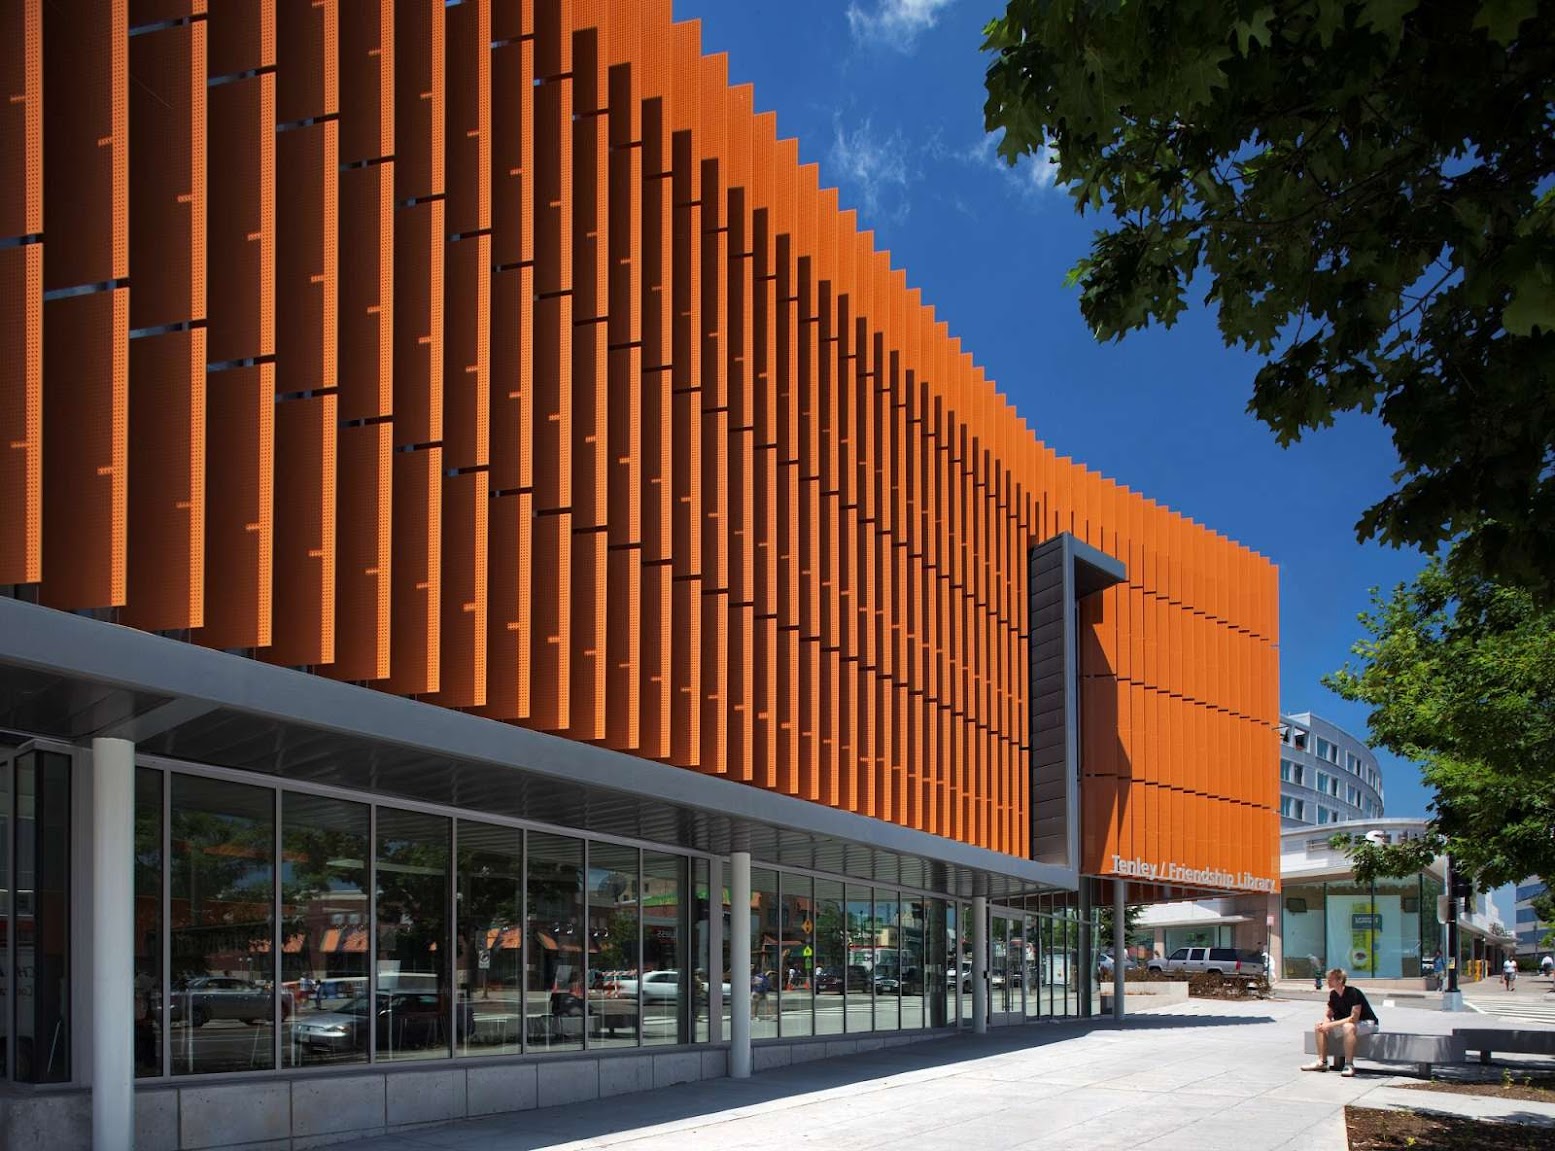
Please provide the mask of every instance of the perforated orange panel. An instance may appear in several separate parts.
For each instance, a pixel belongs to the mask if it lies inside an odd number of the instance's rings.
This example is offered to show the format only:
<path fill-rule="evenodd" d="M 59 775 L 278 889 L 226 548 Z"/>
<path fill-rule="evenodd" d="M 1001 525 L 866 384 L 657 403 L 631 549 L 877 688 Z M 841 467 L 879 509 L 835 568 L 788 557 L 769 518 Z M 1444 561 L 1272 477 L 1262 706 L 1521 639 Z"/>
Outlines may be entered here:
<path fill-rule="evenodd" d="M 128 562 L 127 595 L 121 621 L 148 630 L 197 628 L 203 626 L 206 511 L 206 401 L 205 330 L 197 328 L 131 341 L 129 348 L 129 426 L 135 430 L 129 446 L 128 536 L 137 542 Z"/>
<path fill-rule="evenodd" d="M 1017 855 L 1028 852 L 1032 726 L 1029 549 L 1066 531 L 1126 563 L 1126 580 L 1081 609 L 1083 869 L 1111 875 L 1115 856 L 1274 874 L 1278 596 L 1268 561 L 1052 452 L 1035 437 L 875 241 L 717 58 L 703 58 L 697 24 L 671 24 L 669 1 L 545 0 L 210 0 L 208 19 L 126 37 L 125 0 L 22 0 L 7 7 L 0 53 L 0 238 L 48 236 L 0 248 L 0 582 L 37 583 L 44 602 L 75 608 L 118 606 L 140 627 L 198 626 L 196 640 L 663 760 Z M 197 0 L 134 0 L 136 22 L 199 12 Z M 205 327 L 127 341 L 134 324 Z M 44 287 L 91 288 L 89 295 L 42 304 Z M 200 355 L 211 364 L 201 427 Z"/>
<path fill-rule="evenodd" d="M 42 245 L 0 249 L 0 583 L 37 583 L 41 578 L 42 532 L 42 352 L 43 348 Z"/>
<path fill-rule="evenodd" d="M 39 599 L 50 606 L 73 610 L 119 606 L 125 602 L 125 566 L 127 543 L 128 365 L 129 290 L 121 289 L 53 300 L 44 305 L 43 427 L 70 428 L 71 436 L 46 436 L 43 441 L 42 508 L 43 579 Z"/>
<path fill-rule="evenodd" d="M 273 608 L 274 471 L 275 395 L 273 366 L 267 365 L 209 373 L 207 386 L 205 626 L 194 636 L 197 642 L 216 648 L 261 648 L 271 643 Z"/>
<path fill-rule="evenodd" d="M 131 174 L 129 200 L 129 255 L 132 278 L 131 325 L 138 330 L 205 318 L 206 200 L 205 147 L 206 132 L 205 23 L 201 21 L 135 36 L 130 42 L 130 147 L 137 160 Z"/>

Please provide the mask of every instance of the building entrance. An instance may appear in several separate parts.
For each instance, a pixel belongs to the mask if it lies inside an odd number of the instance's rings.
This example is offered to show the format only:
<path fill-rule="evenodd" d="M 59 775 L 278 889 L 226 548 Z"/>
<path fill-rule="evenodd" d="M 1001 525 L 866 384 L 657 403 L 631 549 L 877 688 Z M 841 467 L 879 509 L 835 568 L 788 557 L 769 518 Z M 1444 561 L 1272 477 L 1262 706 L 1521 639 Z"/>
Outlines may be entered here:
<path fill-rule="evenodd" d="M 1025 1017 L 1025 993 L 1032 967 L 1026 929 L 1026 918 L 1021 912 L 993 907 L 990 911 L 989 937 L 990 955 L 988 960 L 989 982 L 989 1020 L 991 1025 L 1004 1025 L 1022 1022 Z"/>

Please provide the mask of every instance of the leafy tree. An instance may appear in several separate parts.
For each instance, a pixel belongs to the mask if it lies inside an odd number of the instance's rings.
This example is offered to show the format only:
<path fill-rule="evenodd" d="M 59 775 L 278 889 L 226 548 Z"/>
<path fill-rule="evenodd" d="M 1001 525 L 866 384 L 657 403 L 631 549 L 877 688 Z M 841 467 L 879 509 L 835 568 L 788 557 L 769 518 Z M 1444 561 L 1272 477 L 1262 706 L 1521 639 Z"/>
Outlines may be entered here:
<path fill-rule="evenodd" d="M 1357 876 L 1409 874 L 1444 848 L 1456 865 L 1486 888 L 1555 872 L 1555 669 L 1555 610 L 1526 591 L 1470 576 L 1450 562 L 1433 561 L 1419 577 L 1386 597 L 1373 591 L 1374 610 L 1360 616 L 1369 637 L 1351 648 L 1358 661 L 1324 680 L 1344 698 L 1369 704 L 1371 743 L 1421 763 L 1424 782 L 1436 792 L 1426 840 L 1397 846 L 1355 845 Z"/>
<path fill-rule="evenodd" d="M 1351 409 L 1376 414 L 1391 431 L 1401 464 L 1396 489 L 1362 514 L 1357 535 L 1432 551 L 1455 539 L 1458 563 L 1555 599 L 1555 5 L 1555 0 L 1136 0 L 1012 0 L 987 29 L 986 127 L 1002 133 L 1001 156 L 1052 158 L 1080 213 L 1107 209 L 1115 218 L 1072 272 L 1084 317 L 1100 339 L 1114 339 L 1155 322 L 1170 326 L 1185 307 L 1189 288 L 1203 286 L 1226 343 L 1263 356 L 1248 408 L 1286 445 Z"/>
<path fill-rule="evenodd" d="M 1547 887 L 1545 891 L 1531 901 L 1531 907 L 1537 920 L 1542 923 L 1555 925 L 1555 889 Z M 1551 926 L 1540 939 L 1540 946 L 1546 948 L 1555 946 L 1555 926 Z"/>

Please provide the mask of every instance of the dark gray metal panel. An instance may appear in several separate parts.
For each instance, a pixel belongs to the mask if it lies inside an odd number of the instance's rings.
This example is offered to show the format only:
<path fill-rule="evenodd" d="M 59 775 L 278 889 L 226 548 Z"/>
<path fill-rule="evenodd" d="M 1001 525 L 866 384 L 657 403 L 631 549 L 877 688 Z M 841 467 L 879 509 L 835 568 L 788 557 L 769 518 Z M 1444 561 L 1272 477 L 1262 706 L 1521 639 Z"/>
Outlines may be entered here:
<path fill-rule="evenodd" d="M 1124 564 L 1065 532 L 1031 549 L 1029 556 L 1031 707 L 1031 855 L 1034 860 L 1078 873 L 1080 831 L 1078 657 L 1076 604 L 1080 600 L 1127 578 Z"/>
<path fill-rule="evenodd" d="M 0 596 L 0 729 L 78 741 L 107 730 L 128 730 L 142 716 L 147 753 L 569 827 L 724 854 L 741 834 L 760 860 L 970 896 L 975 884 L 1000 897 L 1073 886 L 1072 871 L 1025 860 L 684 769 L 54 610 Z"/>
<path fill-rule="evenodd" d="M 1032 859 L 1077 872 L 1076 822 L 1072 817 L 1078 801 L 1075 774 L 1072 770 L 1073 640 L 1067 621 L 1072 618 L 1073 597 L 1065 536 L 1060 535 L 1032 549 L 1029 556 L 1031 685 L 1032 712 L 1030 804 Z"/>

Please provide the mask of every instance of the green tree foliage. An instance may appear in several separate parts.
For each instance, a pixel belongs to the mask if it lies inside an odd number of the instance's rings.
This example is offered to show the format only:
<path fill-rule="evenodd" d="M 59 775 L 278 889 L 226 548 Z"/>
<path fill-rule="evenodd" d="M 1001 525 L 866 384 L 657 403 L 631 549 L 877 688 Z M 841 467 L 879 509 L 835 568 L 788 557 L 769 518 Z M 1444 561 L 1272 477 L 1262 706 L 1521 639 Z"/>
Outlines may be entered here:
<path fill-rule="evenodd" d="M 1555 599 L 1555 0 L 1010 0 L 1005 15 L 989 23 L 986 122 L 1006 159 L 1051 156 L 1080 212 L 1108 210 L 1115 218 L 1072 272 L 1084 317 L 1101 340 L 1179 317 L 1191 287 L 1204 286 L 1226 344 L 1262 355 L 1248 408 L 1286 445 L 1351 409 L 1377 414 L 1391 431 L 1401 464 L 1396 489 L 1362 514 L 1358 535 L 1431 551 L 1453 540 L 1460 563 Z"/>
<path fill-rule="evenodd" d="M 1533 875 L 1555 875 L 1555 608 L 1538 602 L 1528 591 L 1465 575 L 1457 564 L 1433 561 L 1413 583 L 1396 588 L 1390 598 L 1373 592 L 1374 609 L 1360 617 L 1369 636 L 1351 649 L 1358 659 L 1324 681 L 1347 699 L 1368 704 L 1371 743 L 1421 763 L 1424 782 L 1436 792 L 1430 825 L 1434 837 L 1418 844 L 1393 847 L 1361 846 L 1355 853 L 1358 874 L 1407 874 L 1441 847 L 1482 887 L 1495 887 Z"/>

